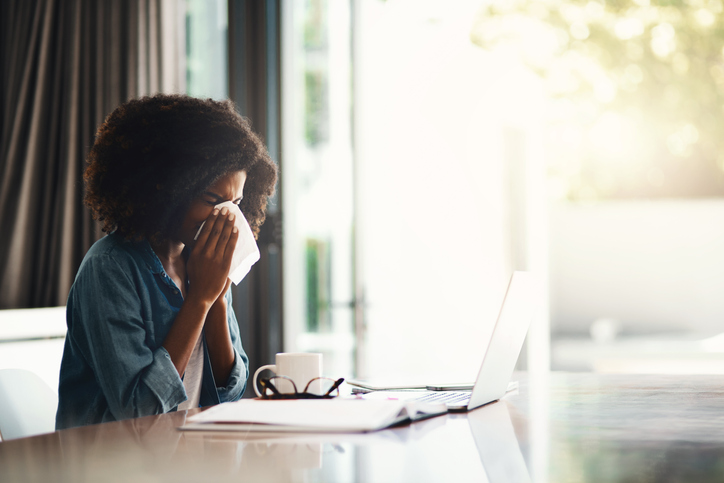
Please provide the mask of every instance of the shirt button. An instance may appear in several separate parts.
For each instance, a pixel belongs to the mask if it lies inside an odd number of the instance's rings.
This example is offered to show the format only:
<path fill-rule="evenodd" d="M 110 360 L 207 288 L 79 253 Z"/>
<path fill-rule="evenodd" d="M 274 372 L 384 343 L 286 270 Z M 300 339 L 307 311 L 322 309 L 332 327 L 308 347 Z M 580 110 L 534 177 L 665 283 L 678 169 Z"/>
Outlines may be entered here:
<path fill-rule="evenodd" d="M 180 292 L 178 290 L 174 289 L 174 294 L 178 294 Z"/>

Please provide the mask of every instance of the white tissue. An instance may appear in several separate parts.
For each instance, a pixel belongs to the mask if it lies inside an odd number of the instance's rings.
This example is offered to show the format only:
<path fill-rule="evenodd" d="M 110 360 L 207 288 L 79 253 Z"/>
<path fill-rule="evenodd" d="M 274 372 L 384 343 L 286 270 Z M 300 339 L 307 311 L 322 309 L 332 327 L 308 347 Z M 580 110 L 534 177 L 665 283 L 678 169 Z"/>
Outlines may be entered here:
<path fill-rule="evenodd" d="M 235 213 L 234 225 L 238 228 L 239 233 L 231 264 L 229 277 L 234 284 L 238 284 L 248 273 L 253 265 L 260 259 L 260 253 L 249 224 L 240 210 L 238 205 L 230 201 L 226 201 L 213 207 L 220 210 L 224 207 L 228 208 L 230 212 Z M 204 221 L 193 240 L 197 239 L 205 223 Z"/>

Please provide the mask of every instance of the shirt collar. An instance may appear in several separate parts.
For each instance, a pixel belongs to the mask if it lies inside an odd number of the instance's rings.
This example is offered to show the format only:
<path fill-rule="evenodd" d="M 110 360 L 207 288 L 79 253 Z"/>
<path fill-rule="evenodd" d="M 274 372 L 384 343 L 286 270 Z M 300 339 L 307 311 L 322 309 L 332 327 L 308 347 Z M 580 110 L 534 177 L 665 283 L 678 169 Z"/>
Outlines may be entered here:
<path fill-rule="evenodd" d="M 146 264 L 148 268 L 152 273 L 157 274 L 166 274 L 162 264 L 160 260 L 156 254 L 153 250 L 148 240 L 144 239 L 136 243 L 137 248 L 143 260 Z"/>

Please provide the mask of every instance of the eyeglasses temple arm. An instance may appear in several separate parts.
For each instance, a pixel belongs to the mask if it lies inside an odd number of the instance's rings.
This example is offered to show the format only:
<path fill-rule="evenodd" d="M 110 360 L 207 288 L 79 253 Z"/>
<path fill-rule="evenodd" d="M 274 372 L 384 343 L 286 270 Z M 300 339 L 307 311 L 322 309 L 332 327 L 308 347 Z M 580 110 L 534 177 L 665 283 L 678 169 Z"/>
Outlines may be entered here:
<path fill-rule="evenodd" d="M 333 385 L 326 393 L 325 396 L 327 396 L 331 394 L 331 392 L 338 388 L 344 380 L 344 378 L 339 378 Z"/>
<path fill-rule="evenodd" d="M 267 394 L 266 393 L 266 389 L 269 388 L 272 392 L 272 393 L 277 396 L 281 396 L 277 389 L 273 384 L 270 384 L 270 380 L 268 379 L 261 379 L 260 382 L 263 387 L 264 390 L 263 395 Z"/>

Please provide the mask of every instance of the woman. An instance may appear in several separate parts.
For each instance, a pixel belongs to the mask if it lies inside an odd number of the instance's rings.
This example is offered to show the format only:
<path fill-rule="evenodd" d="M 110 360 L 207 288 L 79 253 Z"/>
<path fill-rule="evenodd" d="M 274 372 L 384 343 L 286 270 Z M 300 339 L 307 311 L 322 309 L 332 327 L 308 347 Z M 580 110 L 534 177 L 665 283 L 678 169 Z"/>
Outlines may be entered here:
<path fill-rule="evenodd" d="M 238 325 L 232 308 L 229 274 L 231 259 L 239 233 L 233 221 L 239 210 L 214 207 L 228 201 L 238 204 L 256 237 L 264 220 L 267 198 L 273 194 L 277 170 L 259 138 L 252 132 L 247 121 L 236 113 L 232 103 L 178 96 L 158 95 L 128 102 L 114 110 L 99 128 L 85 174 L 86 190 L 85 202 L 109 234 L 94 244 L 83 259 L 67 302 L 67 334 L 61 367 L 56 425 L 58 429 L 167 412 L 240 399 L 244 391 L 248 374 L 248 361 L 241 344 Z"/>

